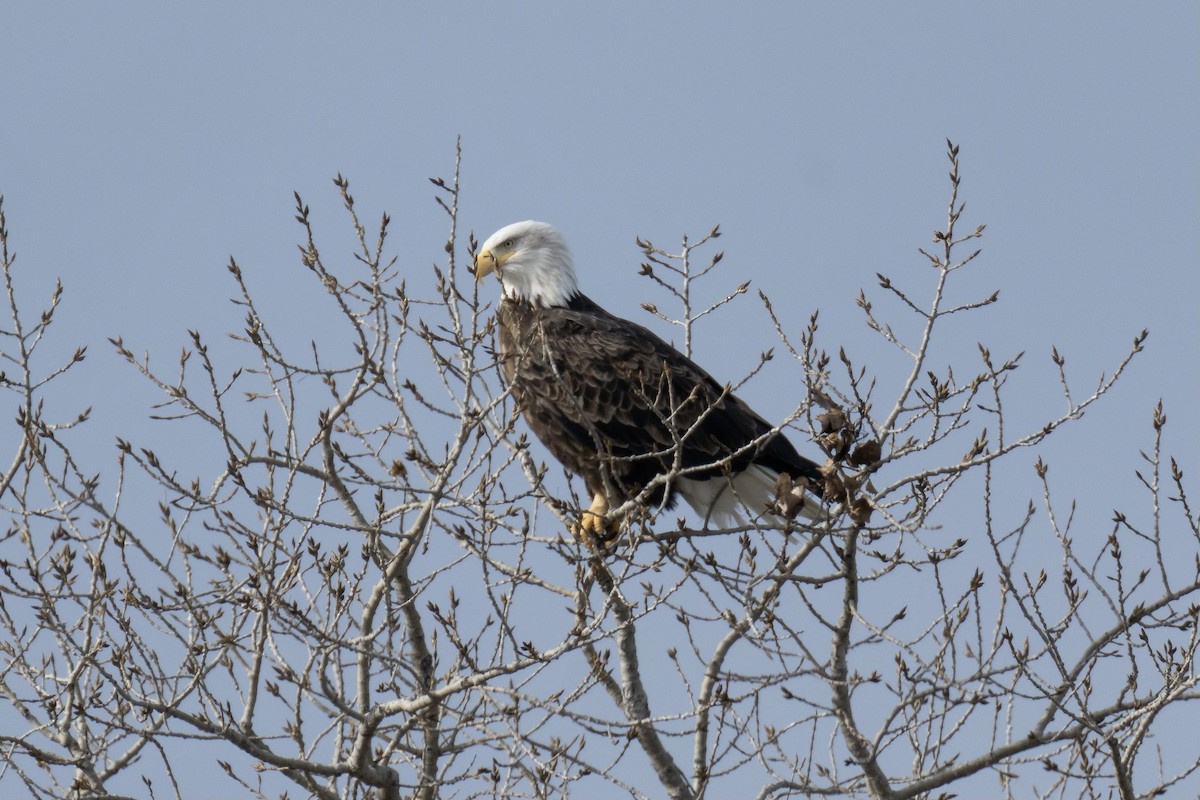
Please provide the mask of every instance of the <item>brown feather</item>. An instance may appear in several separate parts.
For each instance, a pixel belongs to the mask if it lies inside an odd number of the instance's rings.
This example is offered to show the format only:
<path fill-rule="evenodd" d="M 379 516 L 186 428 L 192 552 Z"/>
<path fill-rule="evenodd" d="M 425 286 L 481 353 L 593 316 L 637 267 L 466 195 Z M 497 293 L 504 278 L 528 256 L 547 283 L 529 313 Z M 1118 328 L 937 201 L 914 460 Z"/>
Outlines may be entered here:
<path fill-rule="evenodd" d="M 579 293 L 565 306 L 543 307 L 505 297 L 497 310 L 502 367 L 524 416 L 534 433 L 567 469 L 583 477 L 591 494 L 602 493 L 616 505 L 636 496 L 657 477 L 680 467 L 690 470 L 689 479 L 716 479 L 739 472 L 752 463 L 819 485 L 817 465 L 799 455 L 783 435 L 766 436 L 773 427 L 688 358 L 642 326 L 614 316 Z M 662 486 L 648 497 L 649 502 L 671 508 L 677 496 L 674 486 Z"/>

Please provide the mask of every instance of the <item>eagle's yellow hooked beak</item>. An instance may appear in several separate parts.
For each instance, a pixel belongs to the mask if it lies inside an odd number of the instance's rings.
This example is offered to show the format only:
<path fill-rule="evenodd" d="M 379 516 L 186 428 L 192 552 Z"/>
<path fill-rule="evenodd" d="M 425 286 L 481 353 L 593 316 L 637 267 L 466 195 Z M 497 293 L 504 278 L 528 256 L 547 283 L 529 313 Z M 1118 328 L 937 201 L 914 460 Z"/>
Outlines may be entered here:
<path fill-rule="evenodd" d="M 498 261 L 492 251 L 485 249 L 476 255 L 474 263 L 474 274 L 477 284 L 484 277 L 489 274 L 496 271 L 499 265 Z"/>

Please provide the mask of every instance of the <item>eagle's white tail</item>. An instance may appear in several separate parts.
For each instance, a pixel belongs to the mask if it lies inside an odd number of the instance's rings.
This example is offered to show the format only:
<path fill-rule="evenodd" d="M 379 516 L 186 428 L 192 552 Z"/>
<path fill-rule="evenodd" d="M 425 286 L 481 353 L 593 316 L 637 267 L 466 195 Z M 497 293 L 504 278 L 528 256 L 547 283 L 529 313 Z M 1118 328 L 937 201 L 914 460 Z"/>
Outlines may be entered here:
<path fill-rule="evenodd" d="M 721 476 L 708 479 L 678 478 L 676 485 L 680 495 L 708 525 L 726 527 L 752 524 L 766 515 L 768 519 L 779 519 L 780 501 L 778 495 L 779 473 L 760 465 L 752 464 L 734 476 Z M 799 509 L 799 516 L 814 521 L 822 521 L 827 515 L 818 498 L 810 492 L 804 492 L 802 504 Z"/>

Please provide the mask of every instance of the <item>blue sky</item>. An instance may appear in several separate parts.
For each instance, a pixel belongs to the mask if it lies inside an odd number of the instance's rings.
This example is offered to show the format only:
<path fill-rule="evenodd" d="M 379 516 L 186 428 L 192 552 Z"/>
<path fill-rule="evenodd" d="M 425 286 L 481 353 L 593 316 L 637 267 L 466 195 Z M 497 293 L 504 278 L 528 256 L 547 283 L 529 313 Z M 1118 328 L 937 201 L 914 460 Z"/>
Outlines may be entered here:
<path fill-rule="evenodd" d="M 87 343 L 91 354 L 72 385 L 95 411 L 95 464 L 111 463 L 113 436 L 153 441 L 165 432 L 145 421 L 153 397 L 105 344 L 111 335 L 169 362 L 195 328 L 212 340 L 241 325 L 225 263 L 233 254 L 287 325 L 307 339 L 323 336 L 302 311 L 319 296 L 295 257 L 294 189 L 312 205 L 319 229 L 338 241 L 345 227 L 330 177 L 346 175 L 365 217 L 394 216 L 393 248 L 416 271 L 441 258 L 446 226 L 425 179 L 452 173 L 456 136 L 463 142 L 462 224 L 482 238 L 503 224 L 532 216 L 557 224 L 571 241 L 584 290 L 613 311 L 650 325 L 635 235 L 668 246 L 721 224 L 727 286 L 747 280 L 772 294 L 795 333 L 819 307 L 827 343 L 867 362 L 887 351 L 863 325 L 853 299 L 863 287 L 877 299 L 876 271 L 918 288 L 930 279 L 917 248 L 945 221 L 947 136 L 962 146 L 966 224 L 988 223 L 982 259 L 960 287 L 962 299 L 1001 290 L 1001 305 L 951 328 L 946 359 L 983 341 L 999 356 L 1030 351 L 1013 385 L 1026 402 L 1011 412 L 1030 425 L 1063 410 L 1049 348 L 1057 344 L 1082 392 L 1115 365 L 1141 327 L 1152 333 L 1127 381 L 1079 427 L 1051 441 L 1047 453 L 1064 493 L 1088 505 L 1102 536 L 1112 507 L 1131 497 L 1137 453 L 1150 445 L 1150 408 L 1163 396 L 1170 418 L 1169 445 L 1192 476 L 1197 469 L 1200 317 L 1200 11 L 1195 3 L 747 4 L 618 2 L 601 4 L 385 3 L 7 4 L 0 25 L 0 186 L 30 311 L 59 276 L 67 291 L 57 336 L 62 353 Z M 745 316 L 700 333 L 696 358 L 721 379 L 738 378 L 774 340 L 760 313 L 748 304 Z M 744 395 L 769 418 L 788 414 L 796 400 L 760 381 Z"/>
<path fill-rule="evenodd" d="M 1005 4 L 1001 6 L 768 3 L 736 8 L 727 4 L 362 4 L 343 9 L 315 4 L 131 4 L 9 5 L 0 37 L 0 81 L 7 124 L 0 126 L 0 182 L 29 297 L 60 276 L 67 286 L 63 348 L 86 342 L 99 423 L 120 428 L 138 424 L 142 409 L 126 403 L 125 375 L 103 341 L 112 334 L 171 358 L 191 327 L 213 336 L 239 323 L 224 265 L 231 254 L 285 306 L 313 296 L 295 262 L 291 191 L 301 191 L 330 236 L 344 232 L 330 178 L 344 173 L 367 214 L 392 213 L 401 257 L 420 269 L 439 258 L 444 226 L 424 179 L 451 173 L 455 136 L 463 139 L 463 224 L 481 237 L 516 218 L 544 218 L 563 229 L 575 250 L 584 289 L 615 311 L 653 324 L 637 306 L 648 290 L 637 279 L 636 235 L 667 245 L 721 223 L 729 286 L 746 280 L 792 302 L 794 330 L 820 307 L 830 340 L 869 358 L 875 347 L 851 301 L 880 272 L 923 279 L 919 247 L 944 220 L 946 137 L 962 145 L 968 222 L 990 225 L 981 266 L 964 283 L 964 295 L 999 288 L 1004 302 L 955 334 L 1003 353 L 1031 350 L 1027 390 L 1054 404 L 1054 376 L 1044 356 L 1052 340 L 1081 381 L 1109 368 L 1139 328 L 1151 327 L 1150 349 L 1080 442 L 1087 462 L 1135 457 L 1153 401 L 1165 395 L 1182 451 L 1195 449 L 1200 232 L 1200 113 L 1196 7 L 1192 4 Z M 758 314 L 738 337 L 700 332 L 698 358 L 721 378 L 734 378 L 772 336 Z M 788 413 L 793 403 L 764 387 L 749 395 L 770 417 Z"/>

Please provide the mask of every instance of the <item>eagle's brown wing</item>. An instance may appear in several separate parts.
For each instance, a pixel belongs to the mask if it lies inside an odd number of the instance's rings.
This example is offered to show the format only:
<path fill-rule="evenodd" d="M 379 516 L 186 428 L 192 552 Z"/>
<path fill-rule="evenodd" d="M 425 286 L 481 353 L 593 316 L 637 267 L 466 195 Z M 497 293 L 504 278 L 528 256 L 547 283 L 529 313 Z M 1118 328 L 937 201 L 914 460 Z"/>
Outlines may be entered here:
<path fill-rule="evenodd" d="M 507 299 L 498 309 L 503 366 L 527 421 L 536 435 L 568 469 L 583 476 L 592 492 L 614 489 L 621 500 L 637 494 L 647 483 L 676 466 L 698 470 L 689 477 L 702 478 L 741 470 L 751 463 L 817 481 L 816 465 L 799 455 L 782 434 L 764 438 L 773 427 L 688 358 L 641 325 L 613 316 L 580 294 L 567 307 L 539 308 Z"/>

